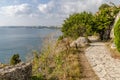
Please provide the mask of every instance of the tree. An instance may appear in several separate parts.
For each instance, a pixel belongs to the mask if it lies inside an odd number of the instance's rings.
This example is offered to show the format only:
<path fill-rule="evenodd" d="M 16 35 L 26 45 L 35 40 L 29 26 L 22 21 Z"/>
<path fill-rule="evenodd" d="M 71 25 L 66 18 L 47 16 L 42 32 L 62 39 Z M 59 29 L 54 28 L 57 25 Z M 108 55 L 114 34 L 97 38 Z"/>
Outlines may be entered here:
<path fill-rule="evenodd" d="M 112 4 L 112 5 L 107 4 L 103 4 L 99 7 L 99 11 L 94 15 L 91 14 L 93 13 L 86 12 L 76 13 L 74 14 L 69 16 L 69 18 L 67 18 L 64 22 L 62 26 L 63 26 L 61 31 L 63 32 L 63 36 L 60 38 L 69 37 L 73 38 L 75 39 L 79 37 L 80 36 L 85 36 L 92 35 L 94 33 L 99 33 L 101 41 L 102 40 L 109 40 L 110 38 L 110 34 L 112 27 L 114 23 L 115 17 L 118 13 L 120 11 L 120 7 L 116 7 L 116 6 Z"/>
<path fill-rule="evenodd" d="M 104 10 L 102 9 L 108 8 L 111 6 L 105 3 L 103 4 L 99 7 L 99 10 Z"/>
<path fill-rule="evenodd" d="M 92 27 L 91 29 L 93 22 L 93 17 L 92 13 L 87 12 L 84 12 L 80 13 L 76 13 L 72 15 L 70 15 L 68 19 L 67 17 L 63 24 L 62 30 L 61 31 L 63 32 L 63 36 L 68 37 L 74 38 L 75 39 L 79 37 L 79 36 L 83 36 L 90 35 L 92 31 Z"/>
<path fill-rule="evenodd" d="M 19 54 L 14 54 L 10 60 L 10 64 L 12 65 L 16 65 L 16 64 L 21 62 L 21 60 L 19 58 Z"/>
<path fill-rule="evenodd" d="M 103 4 L 99 7 L 99 11 L 95 16 L 95 21 L 94 19 L 95 25 L 97 30 L 96 30 L 100 35 L 100 39 L 103 40 L 109 40 L 110 39 L 110 35 L 111 29 L 115 19 L 115 16 L 118 12 L 118 10 L 115 6 L 111 6 L 107 4 Z"/>
<path fill-rule="evenodd" d="M 118 51 L 120 52 L 120 18 L 115 25 L 114 28 L 114 34 L 115 36 L 114 41 Z"/>

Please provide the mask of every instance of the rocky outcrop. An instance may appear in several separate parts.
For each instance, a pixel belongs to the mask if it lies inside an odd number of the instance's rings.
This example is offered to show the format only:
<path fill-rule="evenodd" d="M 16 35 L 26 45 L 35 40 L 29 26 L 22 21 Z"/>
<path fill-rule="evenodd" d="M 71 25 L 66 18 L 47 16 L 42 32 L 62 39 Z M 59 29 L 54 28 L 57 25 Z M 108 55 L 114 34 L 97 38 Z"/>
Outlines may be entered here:
<path fill-rule="evenodd" d="M 69 45 L 72 47 L 77 47 L 75 46 L 80 47 L 86 47 L 84 46 L 88 45 L 88 39 L 84 37 L 80 37 L 76 40 L 74 41 Z"/>
<path fill-rule="evenodd" d="M 8 66 L 4 68 L 0 69 L 0 80 L 30 80 L 32 73 L 32 64 L 30 63 L 20 63 L 14 66 Z"/>

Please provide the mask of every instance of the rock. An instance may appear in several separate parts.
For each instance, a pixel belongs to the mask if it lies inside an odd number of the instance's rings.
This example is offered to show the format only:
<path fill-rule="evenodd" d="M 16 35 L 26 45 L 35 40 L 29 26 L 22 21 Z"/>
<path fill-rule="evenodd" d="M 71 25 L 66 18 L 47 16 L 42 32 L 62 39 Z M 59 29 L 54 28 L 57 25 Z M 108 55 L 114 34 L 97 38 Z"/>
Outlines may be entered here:
<path fill-rule="evenodd" d="M 115 80 L 120 80 L 120 76 L 119 78 L 115 78 Z"/>
<path fill-rule="evenodd" d="M 92 42 L 98 41 L 99 40 L 99 36 L 88 36 L 88 39 Z"/>
<path fill-rule="evenodd" d="M 98 66 L 97 66 L 93 68 L 95 69 L 94 70 L 98 72 L 101 72 L 102 70 L 103 69 Z"/>
<path fill-rule="evenodd" d="M 101 80 L 105 80 L 107 79 L 101 78 L 99 79 Z"/>
<path fill-rule="evenodd" d="M 119 78 L 120 76 L 120 74 L 116 73 L 112 71 L 108 73 L 110 74 L 110 76 L 115 78 Z"/>
<path fill-rule="evenodd" d="M 116 49 L 116 47 L 115 43 L 112 43 L 111 45 L 111 49 Z"/>
<path fill-rule="evenodd" d="M 114 29 L 113 27 L 110 33 L 110 38 L 112 38 L 113 40 L 114 36 Z"/>
<path fill-rule="evenodd" d="M 101 70 L 101 72 L 97 72 L 98 76 L 101 78 L 102 78 L 107 74 L 105 70 Z"/>
<path fill-rule="evenodd" d="M 19 64 L 18 64 L 14 66 L 8 66 L 4 68 L 0 69 L 0 80 L 31 80 L 32 70 L 32 64 L 30 63 L 21 63 Z"/>
<path fill-rule="evenodd" d="M 103 78 L 106 80 L 116 80 L 116 79 L 110 76 L 111 75 L 107 75 Z"/>
<path fill-rule="evenodd" d="M 80 47 L 86 47 L 84 46 L 88 45 L 88 39 L 84 37 L 80 37 L 76 40 L 74 41 L 69 45 L 72 47 L 77 47 L 75 46 Z"/>

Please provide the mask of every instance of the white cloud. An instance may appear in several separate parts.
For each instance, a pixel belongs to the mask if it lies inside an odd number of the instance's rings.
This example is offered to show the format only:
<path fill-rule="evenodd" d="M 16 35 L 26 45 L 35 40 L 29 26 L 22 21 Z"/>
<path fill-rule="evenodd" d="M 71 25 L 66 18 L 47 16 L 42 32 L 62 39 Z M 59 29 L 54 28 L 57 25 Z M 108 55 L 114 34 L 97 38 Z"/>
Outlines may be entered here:
<path fill-rule="evenodd" d="M 47 13 L 51 12 L 51 11 L 55 6 L 53 1 L 51 1 L 45 4 L 40 4 L 39 3 L 38 8 L 41 13 Z"/>
<path fill-rule="evenodd" d="M 61 12 L 64 12 L 65 14 L 69 14 L 78 12 L 87 11 L 95 12 L 98 8 L 103 2 L 103 0 L 79 0 L 73 1 L 75 0 L 68 0 L 70 1 L 66 0 L 67 1 L 62 0 L 61 5 Z"/>
<path fill-rule="evenodd" d="M 5 6 L 0 8 L 0 12 L 2 15 L 13 16 L 18 16 L 27 15 L 31 14 L 31 10 L 32 11 L 30 7 L 32 7 L 28 4 L 21 4 L 19 5 L 15 5 Z"/>
<path fill-rule="evenodd" d="M 12 24 L 15 25 L 34 25 L 32 24 L 41 25 L 48 25 L 46 26 L 53 25 L 61 25 L 64 19 L 70 15 L 71 14 L 78 12 L 86 11 L 90 11 L 95 13 L 98 9 L 98 8 L 101 4 L 106 2 L 109 3 L 110 1 L 116 3 L 114 4 L 119 4 L 119 1 L 117 0 L 118 1 L 110 0 L 47 0 L 42 2 L 42 0 L 31 0 L 31 2 L 26 2 L 30 0 L 24 0 L 24 2 L 20 2 L 20 0 L 13 0 L 16 1 L 12 4 L 20 4 L 18 5 L 13 5 L 11 4 L 7 6 L 3 5 L 5 6 L 0 7 L 0 23 L 1 21 L 0 25 L 3 25 L 3 23 L 6 25 Z M 17 16 L 23 16 L 21 17 L 15 17 Z M 26 4 L 24 3 L 25 1 L 26 3 Z M 10 20 L 7 20 L 8 19 Z"/>
<path fill-rule="evenodd" d="M 47 3 L 41 4 L 39 4 L 38 8 L 41 13 L 45 13 L 47 18 L 48 16 L 49 18 L 52 17 L 60 17 L 58 18 L 63 17 L 61 18 L 65 17 L 64 18 L 71 14 L 79 12 L 86 11 L 96 12 L 98 8 L 104 1 L 102 0 L 75 0 L 77 1 L 73 0 L 51 0 Z"/>

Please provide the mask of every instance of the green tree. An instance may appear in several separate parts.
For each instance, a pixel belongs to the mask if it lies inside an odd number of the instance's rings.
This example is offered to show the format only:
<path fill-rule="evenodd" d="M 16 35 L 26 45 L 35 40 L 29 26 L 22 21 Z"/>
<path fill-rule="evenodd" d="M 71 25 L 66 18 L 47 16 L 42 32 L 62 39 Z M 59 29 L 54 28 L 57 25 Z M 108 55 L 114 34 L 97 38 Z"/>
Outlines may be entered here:
<path fill-rule="evenodd" d="M 105 3 L 103 4 L 99 7 L 99 10 L 106 9 L 104 8 L 109 8 L 110 6 L 111 5 Z"/>
<path fill-rule="evenodd" d="M 21 62 L 20 57 L 19 59 L 19 54 L 15 54 L 11 57 L 10 62 L 11 65 L 16 65 L 16 64 Z"/>
<path fill-rule="evenodd" d="M 72 15 L 68 16 L 70 17 L 66 19 L 63 24 L 61 32 L 62 31 L 63 32 L 63 36 L 68 37 L 74 38 L 75 39 L 79 37 L 80 36 L 85 36 L 91 34 L 92 30 L 93 19 L 94 15 L 93 17 L 92 13 L 87 12 L 84 12 L 80 13 L 76 13 Z"/>
<path fill-rule="evenodd" d="M 114 30 L 114 34 L 115 36 L 114 41 L 118 51 L 120 52 L 120 18 L 116 24 L 115 23 Z"/>
<path fill-rule="evenodd" d="M 111 6 L 107 4 L 102 4 L 99 8 L 99 10 L 96 14 L 94 20 L 96 29 L 96 33 L 97 31 L 100 35 L 100 39 L 102 40 L 106 40 L 110 39 L 110 33 L 112 26 L 114 23 L 115 17 L 116 15 L 119 11 L 118 7 L 117 9 L 116 6 Z"/>
<path fill-rule="evenodd" d="M 102 4 L 99 8 L 99 11 L 94 15 L 91 14 L 93 13 L 86 12 L 76 13 L 72 15 L 69 16 L 69 18 L 67 18 L 64 22 L 62 26 L 62 30 L 61 31 L 63 32 L 63 36 L 60 38 L 69 37 L 73 38 L 75 39 L 79 37 L 80 36 L 85 36 L 92 35 L 94 33 L 99 33 L 101 41 L 102 40 L 109 40 L 110 38 L 110 34 L 112 27 L 114 23 L 115 17 L 118 13 L 120 11 L 120 7 L 115 6 L 112 2 L 111 4 L 113 5 L 106 4 Z"/>

